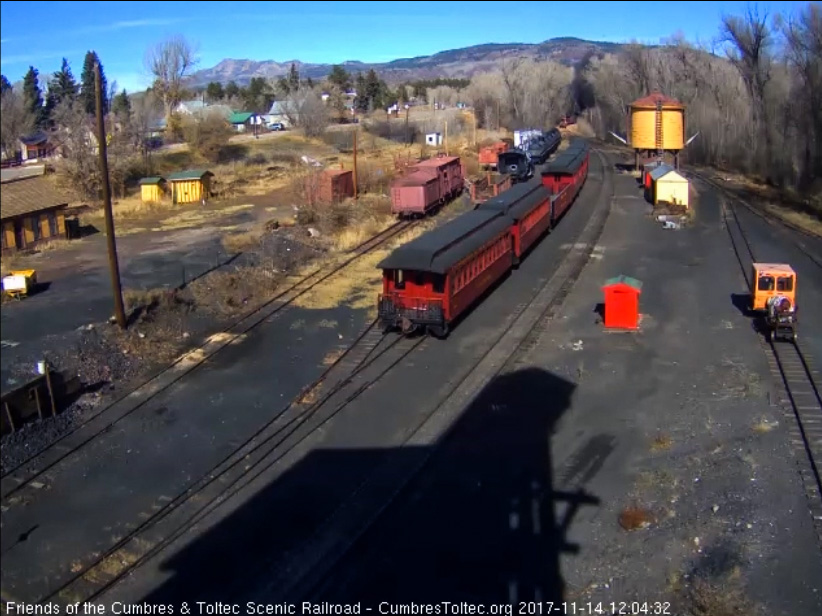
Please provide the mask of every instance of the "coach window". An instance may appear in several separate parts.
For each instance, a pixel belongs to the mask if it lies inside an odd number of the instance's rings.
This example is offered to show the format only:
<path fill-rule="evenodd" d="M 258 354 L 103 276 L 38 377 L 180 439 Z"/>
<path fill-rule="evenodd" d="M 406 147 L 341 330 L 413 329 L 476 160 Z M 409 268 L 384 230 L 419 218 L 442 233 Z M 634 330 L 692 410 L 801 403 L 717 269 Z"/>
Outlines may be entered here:
<path fill-rule="evenodd" d="M 760 276 L 758 280 L 758 287 L 757 287 L 759 291 L 770 291 L 774 290 L 774 278 L 771 276 Z"/>
<path fill-rule="evenodd" d="M 404 289 L 405 287 L 404 273 L 403 270 L 395 270 L 395 288 L 400 289 Z"/>
<path fill-rule="evenodd" d="M 792 277 L 779 277 L 777 280 L 777 290 L 783 292 L 789 292 L 793 291 L 793 281 Z"/>
<path fill-rule="evenodd" d="M 416 271 L 414 273 L 414 285 L 422 287 L 425 283 L 425 277 L 423 273 L 424 272 Z"/>
<path fill-rule="evenodd" d="M 433 274 L 433 291 L 440 294 L 444 293 L 445 287 L 445 276 L 441 274 Z"/>

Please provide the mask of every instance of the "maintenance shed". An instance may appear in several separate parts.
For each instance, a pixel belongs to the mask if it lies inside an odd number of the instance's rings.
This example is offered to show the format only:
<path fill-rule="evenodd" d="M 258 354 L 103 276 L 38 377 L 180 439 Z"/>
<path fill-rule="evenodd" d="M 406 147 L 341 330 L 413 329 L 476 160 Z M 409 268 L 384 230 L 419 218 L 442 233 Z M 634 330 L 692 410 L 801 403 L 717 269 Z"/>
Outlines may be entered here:
<path fill-rule="evenodd" d="M 653 186 L 653 204 L 665 203 L 679 205 L 688 208 L 689 202 L 689 181 L 677 171 L 671 167 L 666 165 L 661 165 L 651 172 L 651 179 Z"/>
<path fill-rule="evenodd" d="M 161 201 L 164 195 L 166 182 L 163 177 L 156 176 L 143 178 L 139 182 L 141 189 L 141 200 L 145 203 Z"/>
<path fill-rule="evenodd" d="M 171 186 L 172 204 L 184 204 L 202 202 L 204 205 L 210 195 L 210 183 L 213 173 L 205 169 L 195 169 L 171 174 L 167 176 L 167 181 Z"/>
<path fill-rule="evenodd" d="M 394 250 L 391 254 L 378 264 L 378 269 L 408 270 L 429 272 L 443 274 L 452 266 L 494 238 L 510 232 L 513 220 L 500 211 L 474 210 L 465 213 L 439 227 L 435 228 Z"/>
<path fill-rule="evenodd" d="M 20 250 L 29 249 L 41 243 L 60 238 L 66 238 L 65 210 L 68 205 L 69 198 L 60 192 L 44 175 L 44 167 L 40 168 L 30 176 L 22 175 L 13 179 L 3 180 L 0 192 L 0 222 L 2 222 L 2 250 L 4 254 Z"/>

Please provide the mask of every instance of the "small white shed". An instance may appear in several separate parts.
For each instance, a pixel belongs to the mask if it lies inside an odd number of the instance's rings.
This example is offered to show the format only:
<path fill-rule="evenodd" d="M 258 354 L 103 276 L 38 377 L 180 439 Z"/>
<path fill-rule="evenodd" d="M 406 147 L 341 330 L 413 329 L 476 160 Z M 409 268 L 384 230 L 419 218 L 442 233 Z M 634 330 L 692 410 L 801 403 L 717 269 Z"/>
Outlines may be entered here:
<path fill-rule="evenodd" d="M 426 134 L 426 144 L 433 146 L 438 146 L 442 145 L 442 134 L 438 132 Z"/>

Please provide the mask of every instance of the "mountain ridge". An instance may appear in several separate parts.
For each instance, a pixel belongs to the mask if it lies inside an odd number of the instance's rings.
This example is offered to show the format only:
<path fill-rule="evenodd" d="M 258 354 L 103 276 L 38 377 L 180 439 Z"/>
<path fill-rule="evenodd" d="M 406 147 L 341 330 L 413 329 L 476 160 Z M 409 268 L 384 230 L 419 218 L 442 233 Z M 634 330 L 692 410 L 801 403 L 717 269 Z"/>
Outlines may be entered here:
<path fill-rule="evenodd" d="M 600 41 L 591 41 L 574 37 L 555 37 L 539 43 L 487 43 L 441 51 L 433 54 L 397 59 L 388 62 L 372 63 L 350 60 L 339 64 L 350 73 L 365 72 L 373 68 L 387 83 L 419 79 L 446 78 L 469 78 L 478 73 L 493 70 L 504 60 L 513 57 L 523 57 L 538 60 L 550 59 L 571 66 L 577 64 L 590 54 L 614 53 L 622 50 L 626 44 Z M 303 78 L 321 79 L 329 74 L 333 63 L 305 63 L 295 59 L 286 61 L 239 59 L 226 58 L 213 67 L 196 71 L 192 76 L 193 86 L 203 86 L 213 81 L 225 84 L 232 80 L 239 85 L 245 85 L 254 77 L 273 79 L 286 76 L 293 62 Z"/>

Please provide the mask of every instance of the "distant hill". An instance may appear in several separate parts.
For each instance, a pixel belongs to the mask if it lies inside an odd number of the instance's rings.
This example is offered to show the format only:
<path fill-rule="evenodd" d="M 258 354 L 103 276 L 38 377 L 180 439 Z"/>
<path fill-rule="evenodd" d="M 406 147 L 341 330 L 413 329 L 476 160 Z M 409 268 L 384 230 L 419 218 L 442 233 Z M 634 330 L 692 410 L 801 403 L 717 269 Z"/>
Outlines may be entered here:
<path fill-rule="evenodd" d="M 469 78 L 477 73 L 491 70 L 506 58 L 523 57 L 543 60 L 551 59 L 570 66 L 577 63 L 590 53 L 619 52 L 624 46 L 616 43 L 590 41 L 569 37 L 551 39 L 537 44 L 511 43 L 492 43 L 445 51 L 428 56 L 399 59 L 390 62 L 369 64 L 357 61 L 346 61 L 341 65 L 350 73 L 365 72 L 372 68 L 388 82 L 441 77 L 456 78 Z M 302 78 L 320 79 L 328 75 L 332 64 L 313 64 L 292 60 L 282 62 L 233 59 L 225 59 L 212 68 L 197 71 L 193 76 L 194 86 L 201 86 L 213 81 L 225 84 L 232 80 L 241 85 L 245 85 L 254 77 L 273 79 L 286 75 L 292 63 L 296 65 Z"/>

